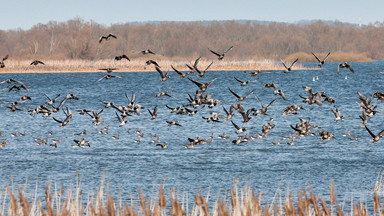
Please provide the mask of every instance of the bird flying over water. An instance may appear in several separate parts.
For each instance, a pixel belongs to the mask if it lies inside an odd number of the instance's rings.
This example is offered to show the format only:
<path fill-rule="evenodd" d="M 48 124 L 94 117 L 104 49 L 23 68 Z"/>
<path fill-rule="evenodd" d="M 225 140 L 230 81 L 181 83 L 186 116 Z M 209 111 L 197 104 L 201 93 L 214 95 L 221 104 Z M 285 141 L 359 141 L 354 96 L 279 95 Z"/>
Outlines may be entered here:
<path fill-rule="evenodd" d="M 233 47 L 232 45 L 231 47 L 230 47 L 223 53 L 219 53 L 212 50 L 208 48 L 210 52 L 211 52 L 217 56 L 218 58 L 218 60 L 222 60 L 227 52 L 231 50 Z"/>
<path fill-rule="evenodd" d="M 298 58 L 294 60 L 288 68 L 285 63 L 282 61 L 283 66 L 287 69 L 283 72 L 285 73 L 289 73 L 292 69 L 293 65 L 298 61 Z"/>
<path fill-rule="evenodd" d="M 329 56 L 331 53 L 330 51 L 321 61 L 312 51 L 312 54 L 316 59 L 319 63 L 318 64 L 319 67 L 321 68 L 323 64 L 324 64 L 326 60 Z"/>
<path fill-rule="evenodd" d="M 340 68 L 347 68 L 352 72 L 354 72 L 354 70 L 351 66 L 351 65 L 346 62 L 339 64 L 338 67 L 338 73 L 340 70 Z"/>

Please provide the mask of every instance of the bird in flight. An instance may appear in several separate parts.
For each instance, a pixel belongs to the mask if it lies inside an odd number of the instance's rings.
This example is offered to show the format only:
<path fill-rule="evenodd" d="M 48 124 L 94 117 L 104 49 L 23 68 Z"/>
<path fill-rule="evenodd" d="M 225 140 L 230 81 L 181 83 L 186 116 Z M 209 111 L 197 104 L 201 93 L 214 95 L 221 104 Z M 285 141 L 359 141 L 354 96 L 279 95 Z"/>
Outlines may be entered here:
<path fill-rule="evenodd" d="M 227 52 L 231 50 L 233 47 L 232 45 L 231 47 L 230 47 L 223 53 L 219 53 L 212 50 L 208 48 L 210 52 L 211 52 L 217 56 L 218 58 L 218 60 L 222 60 Z"/>
<path fill-rule="evenodd" d="M 329 56 L 331 53 L 330 51 L 321 61 L 312 51 L 312 54 L 316 59 L 319 63 L 318 64 L 319 67 L 321 68 L 323 64 L 324 64 L 326 60 Z"/>
<path fill-rule="evenodd" d="M 123 54 L 124 55 L 116 56 L 114 59 L 114 60 L 119 61 L 123 59 L 128 59 L 126 60 L 130 61 L 130 59 L 127 55 Z"/>
<path fill-rule="evenodd" d="M 104 40 L 109 40 L 111 37 L 117 39 L 117 38 L 114 34 L 110 33 L 106 36 L 104 36 L 102 35 L 99 39 L 99 43 L 100 43 Z"/>
<path fill-rule="evenodd" d="M 292 69 L 293 65 L 298 61 L 298 58 L 294 60 L 288 68 L 285 63 L 282 61 L 283 66 L 287 69 L 283 72 L 285 73 L 289 73 Z"/>
<path fill-rule="evenodd" d="M 36 65 L 40 64 L 45 65 L 44 62 L 43 62 L 39 60 L 34 60 L 34 61 L 29 64 L 32 65 Z"/>
<path fill-rule="evenodd" d="M 340 70 L 340 68 L 347 68 L 352 72 L 354 72 L 354 70 L 351 66 L 351 65 L 346 62 L 339 64 L 338 67 L 338 73 Z"/>
<path fill-rule="evenodd" d="M 0 60 L 0 68 L 4 68 L 5 66 L 4 62 L 7 58 L 8 60 L 8 55 L 6 55 L 2 60 L 1 62 Z"/>

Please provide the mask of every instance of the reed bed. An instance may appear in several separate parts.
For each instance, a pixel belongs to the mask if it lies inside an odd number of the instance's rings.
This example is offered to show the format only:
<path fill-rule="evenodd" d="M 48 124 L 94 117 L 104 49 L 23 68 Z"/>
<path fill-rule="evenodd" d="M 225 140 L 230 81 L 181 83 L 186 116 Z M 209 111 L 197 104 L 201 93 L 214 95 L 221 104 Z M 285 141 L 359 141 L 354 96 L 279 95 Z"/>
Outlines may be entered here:
<path fill-rule="evenodd" d="M 151 72 L 155 71 L 154 66 L 146 66 L 145 63 L 146 59 L 135 59 L 129 62 L 125 60 L 123 61 L 116 61 L 108 59 L 102 60 L 48 60 L 44 61 L 45 65 L 31 65 L 29 60 L 6 60 L 6 67 L 0 72 L 5 73 L 32 73 L 77 72 L 101 72 L 100 68 L 118 68 L 117 72 Z M 280 62 L 272 60 L 224 60 L 220 61 L 215 61 L 209 70 L 214 71 L 241 71 L 264 70 L 284 70 L 283 66 Z M 189 71 L 185 64 L 192 64 L 194 63 L 183 60 L 171 60 L 157 56 L 156 60 L 164 71 L 173 71 L 170 65 L 172 65 L 179 70 L 184 71 Z M 202 59 L 199 63 L 199 68 L 204 69 L 211 63 L 211 61 Z M 294 66 L 294 70 L 303 70 L 308 69 L 299 63 Z"/>
<path fill-rule="evenodd" d="M 256 193 L 248 184 L 240 189 L 236 180 L 230 189 L 230 194 L 223 197 L 219 196 L 214 200 L 211 201 L 209 193 L 205 196 L 200 192 L 194 196 L 194 204 L 189 209 L 188 202 L 188 196 L 183 195 L 181 201 L 179 192 L 175 188 L 171 188 L 168 192 L 162 184 L 157 192 L 151 197 L 146 197 L 139 187 L 137 199 L 131 195 L 129 200 L 124 201 L 120 198 L 113 197 L 110 192 L 106 192 L 102 182 L 96 193 L 86 196 L 81 189 L 80 183 L 76 184 L 76 188 L 65 191 L 62 186 L 60 190 L 55 184 L 52 190 L 52 185 L 48 184 L 45 189 L 45 195 L 41 199 L 37 198 L 37 194 L 38 186 L 36 189 L 35 198 L 31 199 L 27 197 L 25 188 L 6 186 L 4 190 L 0 191 L 0 215 L 12 215 L 16 216 L 20 215 L 43 216 L 59 215 L 63 216 L 70 215 L 78 216 L 82 215 L 99 216 L 117 216 L 134 215 L 155 216 L 172 215 L 176 216 L 219 215 L 235 216 L 252 215 L 365 215 L 384 215 L 384 209 L 382 209 L 380 197 L 380 191 L 373 190 L 372 195 L 372 200 L 373 206 L 369 209 L 364 201 L 356 202 L 352 200 L 349 209 L 349 213 L 344 211 L 345 206 L 343 201 L 338 201 L 334 186 L 333 181 L 331 180 L 329 197 L 321 197 L 316 195 L 310 186 L 308 191 L 303 189 L 299 191 L 294 195 L 288 191 L 284 196 L 280 194 L 280 199 L 277 194 L 271 201 L 267 202 L 263 201 L 263 193 Z"/>

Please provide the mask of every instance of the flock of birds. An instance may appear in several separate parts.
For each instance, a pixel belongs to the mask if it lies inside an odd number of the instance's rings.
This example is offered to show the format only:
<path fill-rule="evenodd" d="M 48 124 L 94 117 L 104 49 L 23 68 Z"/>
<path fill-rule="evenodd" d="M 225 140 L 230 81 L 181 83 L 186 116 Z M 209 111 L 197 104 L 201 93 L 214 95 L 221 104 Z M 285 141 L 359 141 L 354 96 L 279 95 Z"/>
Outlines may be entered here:
<path fill-rule="evenodd" d="M 264 105 L 252 89 L 248 94 L 242 95 L 230 88 L 227 89 L 234 97 L 236 102 L 230 105 L 229 109 L 222 105 L 222 112 L 209 112 L 210 116 L 201 116 L 208 122 L 231 122 L 236 137 L 232 139 L 232 143 L 236 145 L 256 139 L 266 138 L 270 131 L 274 129 L 275 125 L 272 118 L 262 125 L 261 133 L 253 135 L 248 134 L 247 123 L 257 115 L 270 116 L 268 110 L 278 99 L 286 100 L 284 92 L 273 82 L 264 84 L 265 89 L 273 88 L 273 94 L 278 97 L 269 101 L 268 105 Z M 63 106 L 70 100 L 80 100 L 75 94 L 68 94 L 62 99 L 60 93 L 54 97 L 45 94 L 47 100 L 42 104 L 34 108 L 22 109 L 18 105 L 33 99 L 26 94 L 13 102 L 7 102 L 3 106 L 11 112 L 29 112 L 32 116 L 39 115 L 45 118 L 50 118 L 64 129 L 70 123 L 73 117 L 72 110 L 82 115 L 89 116 L 91 121 L 95 128 L 100 128 L 103 123 L 102 116 L 104 109 L 72 109 Z M 203 109 L 211 109 L 223 103 L 207 92 L 211 84 L 215 82 L 217 77 L 205 83 L 199 80 L 206 74 L 213 63 L 213 61 L 203 69 L 199 66 L 201 56 L 191 64 L 186 64 L 187 71 L 183 71 L 171 66 L 172 70 L 177 74 L 179 79 L 186 78 L 198 88 L 194 94 L 188 92 L 188 103 L 177 107 L 165 106 L 173 115 L 187 115 L 194 116 Z M 362 121 L 361 126 L 365 128 L 371 137 L 371 142 L 378 142 L 384 135 L 384 129 L 378 133 L 372 132 L 367 125 L 370 119 L 378 113 L 377 106 L 373 104 L 373 98 L 384 103 L 384 93 L 376 91 L 369 98 L 358 91 L 359 106 L 362 111 L 360 117 Z M 311 123 L 310 119 L 299 118 L 299 122 L 290 126 L 292 133 L 282 138 L 290 140 L 285 144 L 294 145 L 294 140 L 307 136 L 318 136 L 320 140 L 329 140 L 335 138 L 335 135 Z M 139 116 L 144 107 L 136 102 L 136 96 L 133 92 L 130 98 L 126 93 L 125 95 L 128 101 L 128 105 L 117 105 L 113 102 L 103 101 L 103 108 L 114 110 L 118 127 L 125 127 L 129 122 L 128 118 L 134 115 Z M 335 104 L 335 99 L 324 92 L 317 92 L 309 86 L 302 86 L 307 95 L 301 96 L 302 102 L 311 106 L 320 106 L 324 103 Z M 185 148 L 189 148 L 206 143 L 212 143 L 215 138 L 222 139 L 231 139 L 230 135 L 224 133 L 217 136 L 213 134 L 206 139 L 202 138 L 187 138 Z M 30 91 L 24 82 L 11 78 L 0 82 L 0 87 L 7 86 L 0 91 L 16 91 Z M 49 140 L 47 136 L 34 137 L 34 142 L 38 145 L 45 145 L 55 148 L 63 141 L 62 136 Z M 146 67 L 153 66 L 160 76 L 160 82 L 165 82 L 170 78 L 169 71 L 165 72 L 155 60 L 150 59 L 144 63 Z M 73 139 L 73 147 L 82 147 L 87 148 L 91 147 L 90 141 L 86 140 L 87 130 L 85 129 L 73 135 L 84 137 Z M 283 115 L 295 115 L 301 110 L 314 109 L 294 104 L 290 104 L 284 110 Z M 109 67 L 111 68 L 99 68 L 107 73 L 96 81 L 98 82 L 114 78 L 124 78 L 112 73 L 119 68 Z M 253 94 L 260 105 L 258 108 L 245 109 L 241 103 Z M 168 142 L 160 142 L 160 136 L 154 133 L 151 137 L 153 143 L 163 149 L 168 148 Z M 159 106 L 156 106 L 152 109 L 147 109 L 149 114 L 149 121 L 155 121 L 158 115 Z M 211 53 L 216 56 L 219 61 L 223 59 L 228 52 L 234 48 L 230 46 L 226 51 L 221 53 L 208 48 Z M 343 121 L 344 118 L 339 109 L 329 108 L 335 117 L 335 121 Z M 298 59 L 290 63 L 281 62 L 285 68 L 284 73 L 290 73 Z M 331 52 L 329 52 L 323 59 L 312 53 L 317 61 L 320 68 L 324 65 Z M 243 87 L 258 81 L 260 79 L 248 80 L 243 80 L 233 77 Z M 181 122 L 176 120 L 166 121 L 167 127 L 183 127 Z M 139 127 L 133 132 L 139 135 L 133 142 L 141 142 L 144 134 Z M 354 70 L 349 63 L 345 62 L 338 65 L 337 71 L 345 67 L 354 73 Z M 100 36 L 99 43 L 113 39 L 117 39 L 116 35 Z M 173 97 L 167 90 L 156 94 L 156 98 L 165 97 Z M 97 130 L 101 134 L 109 134 L 110 125 Z M 113 58 L 117 61 L 125 59 L 130 62 L 130 57 L 124 54 Z M 148 49 L 139 52 L 144 55 L 158 55 L 149 49 Z M 231 118 L 236 115 L 241 115 L 242 126 Z M 61 110 L 65 117 L 51 117 L 51 113 L 57 113 Z M 0 67 L 4 69 L 8 54 L 0 61 Z M 45 65 L 41 60 L 35 60 L 29 65 Z M 252 78 L 257 76 L 261 71 L 248 72 Z M 8 139 L 2 139 L 0 147 L 5 147 Z M 10 136 L 22 136 L 26 134 L 15 132 Z M 280 139 L 271 143 L 275 145 L 281 144 Z M 120 139 L 120 133 L 116 136 L 112 136 L 112 139 Z M 191 78 L 193 73 L 197 73 L 197 78 Z M 350 131 L 342 136 L 351 136 Z M 131 133 L 131 129 L 127 129 L 127 133 Z M 357 135 L 351 139 L 357 140 Z M 321 131 L 314 132 L 315 128 Z M 53 136 L 53 131 L 48 133 Z"/>

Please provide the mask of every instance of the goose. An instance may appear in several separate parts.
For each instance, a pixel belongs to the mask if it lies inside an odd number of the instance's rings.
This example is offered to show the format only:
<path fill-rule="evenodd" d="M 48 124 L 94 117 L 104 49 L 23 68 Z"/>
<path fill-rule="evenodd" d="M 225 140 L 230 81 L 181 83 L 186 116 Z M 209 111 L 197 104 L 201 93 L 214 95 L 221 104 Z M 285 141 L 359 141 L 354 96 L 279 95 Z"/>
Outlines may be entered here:
<path fill-rule="evenodd" d="M 217 78 L 215 78 L 212 80 L 206 83 L 202 83 L 194 80 L 188 77 L 189 80 L 199 87 L 202 92 L 205 92 L 206 90 Z"/>
<path fill-rule="evenodd" d="M 116 77 L 116 78 L 120 78 L 120 79 L 124 77 L 115 75 L 110 74 L 108 74 L 104 76 L 97 80 L 95 81 L 98 82 L 99 82 L 104 79 L 108 80 L 109 79 Z"/>
<path fill-rule="evenodd" d="M 229 91 L 237 98 L 236 101 L 237 102 L 243 101 L 244 100 L 249 96 L 254 93 L 254 90 L 251 91 L 251 92 L 244 96 L 240 96 L 232 90 L 229 88 Z"/>
<path fill-rule="evenodd" d="M 114 34 L 110 33 L 106 36 L 102 35 L 99 39 L 99 43 L 100 43 L 104 40 L 110 40 L 108 39 L 113 38 L 117 39 L 117 38 Z"/>
<path fill-rule="evenodd" d="M 63 112 L 66 116 L 66 117 L 63 121 L 59 120 L 54 117 L 52 118 L 57 122 L 61 124 L 60 128 L 61 127 L 63 127 L 67 125 L 70 121 L 72 117 L 72 114 L 69 108 L 67 106 L 67 111 L 63 110 Z"/>
<path fill-rule="evenodd" d="M 117 136 L 112 136 L 112 139 L 117 140 L 121 139 L 120 138 L 120 134 L 119 132 Z"/>
<path fill-rule="evenodd" d="M 203 77 L 208 69 L 212 66 L 213 62 L 213 61 L 204 69 L 206 70 L 200 71 L 196 66 L 195 70 L 200 74 L 196 77 L 200 78 Z"/>
<path fill-rule="evenodd" d="M 188 74 L 193 73 L 196 71 L 197 67 L 198 64 L 201 58 L 201 56 L 199 56 L 195 61 L 193 65 L 192 66 L 188 64 L 185 65 L 189 68 L 190 72 L 189 70 Z"/>
<path fill-rule="evenodd" d="M 267 133 L 276 126 L 275 125 L 275 124 L 269 122 L 265 123 L 262 127 L 262 137 L 265 137 L 263 138 L 267 137 Z"/>
<path fill-rule="evenodd" d="M 312 51 L 312 54 L 316 59 L 318 62 L 318 66 L 321 68 L 323 64 L 324 64 L 326 60 L 329 56 L 331 53 L 330 51 L 321 61 Z"/>
<path fill-rule="evenodd" d="M 62 138 L 60 137 L 57 138 L 59 139 L 54 139 L 52 140 L 53 144 L 57 145 L 55 144 L 60 143 L 61 143 Z M 57 147 L 57 146 L 56 145 L 56 147 Z"/>
<path fill-rule="evenodd" d="M 344 117 L 343 117 L 337 107 L 336 110 L 333 110 L 331 107 L 330 109 L 335 116 L 335 121 L 342 120 L 344 120 Z"/>
<path fill-rule="evenodd" d="M 351 66 L 351 65 L 346 62 L 342 63 L 341 62 L 338 66 L 338 68 L 337 72 L 341 71 L 340 70 L 340 68 L 346 68 L 350 70 L 352 72 L 354 72 L 354 70 Z"/>
<path fill-rule="evenodd" d="M 260 109 L 256 109 L 254 113 L 254 115 L 260 114 L 263 115 L 268 115 L 267 112 L 268 109 L 277 99 L 272 100 L 266 107 L 263 105 L 257 96 L 256 94 L 255 96 L 257 100 L 260 104 L 262 108 Z"/>
<path fill-rule="evenodd" d="M 384 130 L 383 130 L 376 135 L 365 125 L 364 126 L 365 128 L 372 137 L 373 139 L 370 140 L 371 144 L 372 143 L 379 141 L 383 136 L 384 138 Z"/>
<path fill-rule="evenodd" d="M 235 110 L 233 105 L 232 107 L 231 105 L 229 112 L 228 111 L 223 105 L 224 112 L 227 114 L 225 115 L 227 115 L 225 119 L 224 120 L 224 121 L 228 121 L 229 120 L 235 115 L 234 110 Z"/>
<path fill-rule="evenodd" d="M 152 121 L 157 117 L 158 107 L 157 105 L 156 105 L 152 113 L 151 110 L 148 109 L 148 113 L 149 112 L 151 116 L 150 121 Z"/>
<path fill-rule="evenodd" d="M 123 54 L 124 55 L 116 56 L 115 56 L 114 60 L 117 61 L 119 61 L 123 59 L 128 59 L 126 60 L 131 61 L 129 57 L 127 55 Z"/>
<path fill-rule="evenodd" d="M 294 60 L 288 68 L 285 63 L 282 61 L 282 63 L 286 70 L 285 69 L 284 73 L 288 73 L 291 72 L 293 66 L 298 60 L 298 58 Z"/>
<path fill-rule="evenodd" d="M 44 94 L 48 99 L 49 101 L 45 103 L 48 105 L 52 106 L 57 100 L 60 96 L 60 94 L 56 95 L 57 96 L 53 98 L 53 99 L 46 94 L 44 92 Z"/>
<path fill-rule="evenodd" d="M 273 145 L 280 145 L 280 140 L 279 138 L 276 142 L 272 142 Z"/>
<path fill-rule="evenodd" d="M 183 78 L 189 74 L 187 73 L 183 73 L 175 68 L 172 64 L 171 67 L 179 76 L 178 78 Z"/>
<path fill-rule="evenodd" d="M 241 83 L 241 86 L 245 86 L 249 84 L 249 83 L 256 82 L 260 79 L 250 80 L 244 81 L 236 77 L 234 77 L 235 80 Z"/>
<path fill-rule="evenodd" d="M 155 53 L 149 49 L 145 49 L 147 50 L 143 50 L 142 49 L 141 54 L 146 55 L 147 54 L 151 54 L 156 55 L 156 53 Z"/>
<path fill-rule="evenodd" d="M 272 82 L 273 83 L 269 83 L 265 84 L 265 88 L 271 88 L 271 86 L 274 90 L 273 94 L 276 95 L 280 95 L 285 101 L 286 99 L 285 95 L 283 91 L 277 88 L 276 84 Z"/>
<path fill-rule="evenodd" d="M 233 125 L 236 129 L 236 132 L 234 133 L 239 134 L 244 132 L 248 129 L 246 128 L 242 128 L 235 123 L 231 120 L 231 121 Z"/>
<path fill-rule="evenodd" d="M 160 68 L 159 64 L 154 60 L 147 60 L 145 63 L 144 69 L 146 69 L 146 66 L 148 66 L 152 64 L 156 67 L 159 67 Z"/>
<path fill-rule="evenodd" d="M 6 56 L 2 58 L 2 61 L 0 61 L 0 68 L 5 68 L 5 64 L 4 61 L 8 59 L 9 55 L 8 57 L 8 53 Z"/>
<path fill-rule="evenodd" d="M 156 71 L 160 74 L 161 78 L 160 81 L 163 82 L 170 78 L 170 76 L 168 76 L 168 73 L 170 72 L 164 73 L 159 67 L 155 66 Z"/>
<path fill-rule="evenodd" d="M 29 91 L 29 88 L 24 84 L 20 84 L 22 85 L 12 85 L 8 90 L 8 92 L 12 91 L 14 89 L 17 91 L 21 91 L 19 90 L 23 89 L 27 91 Z"/>
<path fill-rule="evenodd" d="M 212 50 L 208 48 L 209 51 L 218 57 L 218 60 L 222 60 L 227 52 L 231 50 L 233 47 L 232 45 L 231 47 L 230 47 L 223 53 L 219 53 Z"/>
<path fill-rule="evenodd" d="M 157 138 L 151 141 L 154 143 L 160 143 L 161 141 L 160 142 L 160 137 L 158 135 Z"/>
<path fill-rule="evenodd" d="M 126 117 L 121 117 L 116 111 L 115 113 L 120 123 L 119 126 L 120 127 L 124 126 L 128 121 L 127 122 Z"/>
<path fill-rule="evenodd" d="M 168 126 L 173 126 L 173 125 L 177 126 L 182 127 L 182 125 L 178 123 L 180 122 L 178 121 L 166 121 L 168 124 Z"/>
<path fill-rule="evenodd" d="M 159 97 L 165 96 L 172 97 L 174 97 L 170 95 L 169 96 L 168 91 L 163 91 L 165 92 L 161 92 L 156 95 L 156 97 L 161 98 Z"/>
<path fill-rule="evenodd" d="M 78 133 L 73 134 L 76 136 L 86 135 L 87 134 L 87 130 L 85 128 L 84 130 Z"/>
<path fill-rule="evenodd" d="M 77 144 L 75 145 L 73 145 L 71 146 L 75 148 L 80 147 L 86 143 L 86 141 L 84 137 L 82 138 L 80 139 L 82 140 L 74 140 L 76 139 L 72 140 Z"/>
<path fill-rule="evenodd" d="M 39 64 L 45 65 L 45 63 L 39 60 L 35 60 L 31 62 L 30 65 L 35 65 L 35 66 Z"/>
<path fill-rule="evenodd" d="M 119 68 L 113 68 L 110 67 L 106 68 L 101 68 L 97 70 L 103 70 L 107 72 L 107 73 L 111 73 L 115 70 L 119 70 Z"/>

